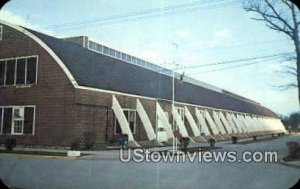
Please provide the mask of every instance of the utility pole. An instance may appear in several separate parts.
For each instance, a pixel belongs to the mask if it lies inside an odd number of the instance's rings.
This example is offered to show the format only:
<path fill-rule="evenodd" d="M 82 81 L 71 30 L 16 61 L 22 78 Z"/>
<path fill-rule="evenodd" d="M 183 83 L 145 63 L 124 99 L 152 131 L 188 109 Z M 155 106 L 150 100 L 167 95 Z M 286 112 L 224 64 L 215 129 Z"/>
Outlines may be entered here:
<path fill-rule="evenodd" d="M 178 48 L 178 44 L 177 44 L 173 42 L 172 45 L 175 47 L 173 57 L 173 64 L 174 68 L 172 70 L 172 77 L 173 75 L 172 80 L 172 109 L 171 111 L 172 115 L 172 119 L 173 135 L 173 139 L 172 144 L 173 148 L 173 152 L 177 151 L 177 141 L 175 136 L 174 135 L 174 131 L 176 131 L 177 127 L 176 129 L 175 121 L 173 113 L 173 109 L 175 112 L 175 68 L 176 70 L 175 61 L 175 53 L 176 55 L 175 50 L 176 52 Z"/>

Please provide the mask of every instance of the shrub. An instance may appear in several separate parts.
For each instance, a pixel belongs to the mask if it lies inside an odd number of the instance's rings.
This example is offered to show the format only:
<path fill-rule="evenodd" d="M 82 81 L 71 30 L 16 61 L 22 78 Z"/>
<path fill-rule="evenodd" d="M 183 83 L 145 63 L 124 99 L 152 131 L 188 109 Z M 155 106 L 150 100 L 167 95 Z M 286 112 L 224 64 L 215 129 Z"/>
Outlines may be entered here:
<path fill-rule="evenodd" d="M 257 136 L 253 136 L 253 140 L 256 141 L 257 140 Z"/>
<path fill-rule="evenodd" d="M 214 147 L 216 140 L 214 138 L 210 138 L 208 141 L 210 145 L 210 147 Z"/>
<path fill-rule="evenodd" d="M 190 141 L 190 138 L 186 137 L 182 137 L 179 142 L 180 142 L 180 145 L 183 151 L 186 151 L 187 149 L 187 147 Z"/>
<path fill-rule="evenodd" d="M 84 135 L 84 145 L 86 150 L 92 149 L 93 148 L 95 144 L 95 140 L 96 136 L 95 132 L 85 132 Z"/>
<path fill-rule="evenodd" d="M 16 139 L 6 139 L 5 145 L 6 149 L 7 150 L 12 151 L 15 146 L 16 148 Z"/>
<path fill-rule="evenodd" d="M 80 150 L 81 148 L 82 143 L 81 139 L 77 138 L 71 143 L 70 149 L 73 150 Z"/>
<path fill-rule="evenodd" d="M 238 140 L 238 137 L 234 136 L 232 136 L 231 139 L 233 144 L 236 144 Z"/>

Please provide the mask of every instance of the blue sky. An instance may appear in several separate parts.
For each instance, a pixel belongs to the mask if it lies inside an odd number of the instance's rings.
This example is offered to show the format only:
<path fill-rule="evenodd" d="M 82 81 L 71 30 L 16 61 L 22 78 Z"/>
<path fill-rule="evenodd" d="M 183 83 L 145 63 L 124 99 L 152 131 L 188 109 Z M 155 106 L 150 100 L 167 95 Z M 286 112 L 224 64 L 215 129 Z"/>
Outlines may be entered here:
<path fill-rule="evenodd" d="M 254 15 L 243 10 L 241 0 L 217 0 L 213 1 L 205 0 L 189 0 L 185 1 L 175 0 L 95 0 L 54 0 L 12 0 L 0 10 L 0 19 L 25 26 L 58 37 L 87 35 L 90 39 L 157 64 L 172 68 L 171 64 L 174 60 L 185 74 L 196 79 L 233 92 L 259 102 L 279 114 L 287 114 L 299 110 L 296 89 L 292 89 L 285 91 L 279 91 L 277 86 L 295 82 L 295 78 L 278 72 L 284 70 L 286 65 L 294 66 L 294 62 L 286 62 L 279 58 L 275 58 L 268 60 L 258 59 L 261 63 L 225 70 L 209 72 L 223 67 L 219 66 L 213 67 L 200 67 L 191 69 L 187 67 L 212 63 L 277 54 L 294 51 L 294 46 L 288 37 L 283 34 L 268 29 L 263 22 L 258 22 L 251 19 Z M 247 61 L 225 66 L 230 66 L 247 63 L 253 63 L 253 61 Z M 130 15 L 140 15 L 142 11 L 148 13 L 139 18 Z M 178 46 L 177 50 L 173 44 L 175 42 Z M 65 26 L 73 26 L 68 28 Z"/>

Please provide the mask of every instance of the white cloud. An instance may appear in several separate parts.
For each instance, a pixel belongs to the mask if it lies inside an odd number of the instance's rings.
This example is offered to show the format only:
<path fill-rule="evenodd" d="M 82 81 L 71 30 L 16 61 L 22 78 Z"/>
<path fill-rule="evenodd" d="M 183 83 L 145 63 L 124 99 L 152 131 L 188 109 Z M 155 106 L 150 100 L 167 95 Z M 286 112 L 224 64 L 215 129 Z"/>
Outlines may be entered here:
<path fill-rule="evenodd" d="M 176 32 L 176 36 L 181 39 L 188 39 L 191 35 L 191 33 L 187 30 L 181 30 Z"/>
<path fill-rule="evenodd" d="M 219 39 L 226 39 L 232 37 L 232 31 L 231 31 L 228 29 L 222 29 L 214 32 L 214 36 Z"/>
<path fill-rule="evenodd" d="M 25 19 L 7 10 L 1 10 L 0 13 L 0 20 L 2 20 L 4 21 L 12 24 L 21 26 L 35 30 L 45 33 L 49 34 L 53 34 L 53 32 L 48 30 L 46 30 L 37 25 L 33 24 L 30 23 L 28 19 Z"/>
<path fill-rule="evenodd" d="M 24 26 L 28 25 L 26 23 L 26 20 L 18 16 L 7 10 L 1 10 L 0 13 L 0 19 L 7 22 L 18 25 Z"/>

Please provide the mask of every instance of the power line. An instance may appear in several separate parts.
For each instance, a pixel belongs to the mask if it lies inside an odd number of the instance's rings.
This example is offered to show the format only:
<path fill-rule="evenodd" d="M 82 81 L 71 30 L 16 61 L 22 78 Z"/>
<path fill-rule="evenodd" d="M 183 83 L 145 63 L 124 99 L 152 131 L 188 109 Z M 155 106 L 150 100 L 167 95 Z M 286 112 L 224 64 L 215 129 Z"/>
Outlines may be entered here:
<path fill-rule="evenodd" d="M 278 59 L 279 58 L 281 57 L 274 57 L 266 60 L 262 60 L 248 63 L 240 64 L 232 66 L 231 66 L 215 69 L 205 71 L 201 71 L 196 73 L 188 74 L 188 76 L 193 75 L 199 74 L 202 73 L 210 73 L 220 71 L 231 69 L 233 69 L 247 66 L 256 64 L 269 62 L 269 61 Z"/>
<path fill-rule="evenodd" d="M 220 71 L 232 69 L 237 68 L 248 66 L 255 64 L 261 64 L 259 63 L 269 62 L 269 61 L 278 59 L 278 57 L 276 58 L 274 58 L 266 60 L 257 61 L 249 63 L 241 64 L 233 66 L 229 66 L 224 68 L 215 69 L 211 70 L 198 72 L 197 74 L 202 73 L 208 73 Z M 188 74 L 191 75 L 195 75 L 193 74 Z"/>
<path fill-rule="evenodd" d="M 204 49 L 200 50 L 203 51 L 208 51 L 225 50 L 232 49 L 241 47 L 254 46 L 261 45 L 278 43 L 290 41 L 286 39 L 271 39 L 273 40 L 268 40 L 258 41 L 250 43 L 239 44 L 235 45 L 222 46 L 212 47 L 208 47 Z M 185 46 L 186 44 L 188 45 L 192 44 L 197 43 L 197 40 L 192 40 L 194 41 L 186 42 L 185 40 Z"/>
<path fill-rule="evenodd" d="M 218 1 L 213 3 L 209 3 L 203 4 L 203 2 L 196 1 L 194 2 L 167 7 L 151 9 L 147 10 L 118 15 L 101 18 L 97 18 L 88 20 L 83 20 L 81 21 L 62 24 L 60 24 L 44 26 L 45 29 L 49 29 L 53 28 L 55 30 L 66 30 L 76 28 L 85 25 L 85 26 L 93 24 L 102 24 L 96 26 L 101 26 L 114 23 L 118 23 L 131 21 L 135 20 L 135 21 L 148 18 L 159 17 L 168 15 L 176 13 L 186 13 L 195 11 L 201 9 L 209 9 L 223 7 L 226 5 L 232 4 L 236 0 L 229 2 L 228 1 L 224 2 L 222 1 L 224 0 L 220 0 Z"/>
<path fill-rule="evenodd" d="M 292 54 L 294 52 L 288 52 L 284 53 L 276 54 L 260 56 L 248 58 L 239 59 L 227 61 L 211 63 L 207 64 L 197 65 L 185 67 L 185 69 L 189 69 L 202 67 L 219 66 L 217 65 L 231 64 L 241 62 L 253 60 L 269 58 L 274 57 L 280 57 L 280 56 Z"/>
<path fill-rule="evenodd" d="M 100 21 L 104 21 L 112 19 L 123 18 L 129 17 L 132 16 L 137 16 L 139 15 L 152 13 L 158 11 L 162 11 L 166 9 L 182 7 L 183 8 L 186 6 L 194 5 L 198 1 L 194 2 L 187 3 L 175 5 L 174 6 L 159 8 L 155 8 L 141 11 L 128 13 L 105 17 L 103 18 L 99 18 L 85 19 L 83 20 L 66 23 L 61 24 L 57 24 L 45 26 L 43 27 L 54 27 L 70 25 L 83 24 L 91 23 Z"/>

